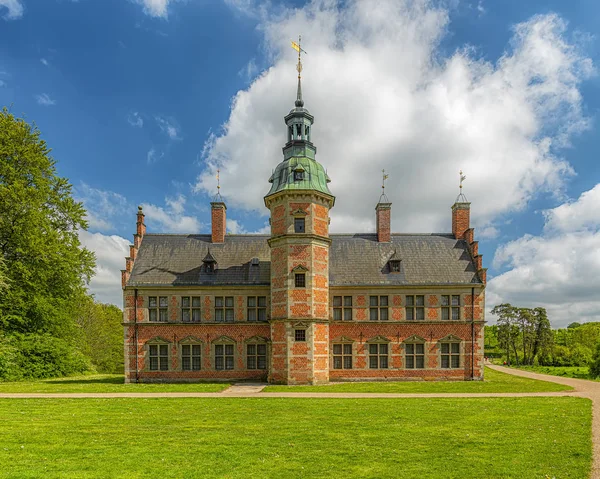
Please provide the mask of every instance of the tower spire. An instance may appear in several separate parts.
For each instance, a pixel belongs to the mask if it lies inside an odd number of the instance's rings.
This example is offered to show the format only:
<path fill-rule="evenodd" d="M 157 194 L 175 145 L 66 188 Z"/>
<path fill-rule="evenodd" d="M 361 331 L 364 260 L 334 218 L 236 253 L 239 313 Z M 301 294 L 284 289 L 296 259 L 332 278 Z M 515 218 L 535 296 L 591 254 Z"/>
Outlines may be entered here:
<path fill-rule="evenodd" d="M 299 35 L 298 43 L 291 41 L 291 45 L 298 53 L 298 62 L 296 68 L 298 72 L 298 81 L 297 94 L 297 98 L 295 102 L 295 106 L 299 108 L 303 107 L 304 103 L 302 98 L 301 79 L 302 66 L 301 59 L 301 54 L 302 52 L 306 54 L 306 51 L 301 48 L 301 35 Z"/>

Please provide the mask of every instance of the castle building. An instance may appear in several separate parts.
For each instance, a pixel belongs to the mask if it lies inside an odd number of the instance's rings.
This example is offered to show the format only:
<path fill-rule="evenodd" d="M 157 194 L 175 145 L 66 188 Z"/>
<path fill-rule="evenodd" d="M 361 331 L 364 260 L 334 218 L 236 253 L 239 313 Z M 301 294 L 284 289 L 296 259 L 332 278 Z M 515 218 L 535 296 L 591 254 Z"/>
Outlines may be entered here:
<path fill-rule="evenodd" d="M 391 234 L 391 205 L 384 193 L 375 207 L 376 233 L 329 234 L 329 214 L 336 200 L 329 188 L 330 178 L 316 158 L 316 146 L 311 142 L 314 118 L 303 105 L 300 75 L 295 106 L 285 118 L 287 142 L 283 148 L 283 159 L 269 180 L 271 187 L 263 201 L 270 212 L 271 235 L 226 235 L 226 205 L 219 194 L 211 204 L 212 234 L 147 234 L 141 206 L 137 213 L 137 230 L 121 277 L 124 294 L 124 341 L 126 382 L 233 380 L 253 379 L 286 384 L 318 384 L 333 381 L 366 380 L 479 380 L 483 378 L 485 268 L 469 223 L 470 204 L 461 193 L 452 207 L 452 232 L 447 234 Z"/>

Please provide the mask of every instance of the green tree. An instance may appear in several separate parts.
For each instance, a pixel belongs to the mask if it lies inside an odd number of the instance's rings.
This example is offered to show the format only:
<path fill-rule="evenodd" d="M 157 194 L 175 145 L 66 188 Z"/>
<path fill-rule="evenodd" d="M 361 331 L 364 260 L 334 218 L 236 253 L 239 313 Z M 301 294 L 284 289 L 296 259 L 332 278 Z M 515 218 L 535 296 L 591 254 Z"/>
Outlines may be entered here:
<path fill-rule="evenodd" d="M 566 327 L 569 329 L 575 329 L 581 326 L 581 323 L 577 322 L 572 322 Z"/>
<path fill-rule="evenodd" d="M 491 313 L 498 316 L 498 326 L 497 333 L 498 343 L 501 349 L 505 350 L 507 363 L 510 363 L 511 355 L 511 349 L 514 354 L 515 360 L 518 365 L 519 362 L 517 348 L 517 343 L 520 333 L 518 322 L 518 308 L 515 307 L 508 303 L 503 303 L 505 304 L 497 305 L 492 309 Z"/>
<path fill-rule="evenodd" d="M 592 359 L 589 369 L 590 377 L 595 378 L 600 377 L 600 341 L 596 345 Z"/>
<path fill-rule="evenodd" d="M 92 274 L 95 262 L 93 253 L 81 246 L 77 230 L 86 228 L 85 211 L 82 205 L 73 199 L 71 186 L 67 180 L 58 176 L 54 161 L 50 156 L 50 150 L 40 136 L 39 130 L 20 118 L 15 118 L 5 107 L 0 113 L 0 256 L 4 260 L 8 286 L 0 290 L 0 328 L 9 333 L 36 334 L 49 334 L 54 337 L 71 338 L 77 333 L 73 314 L 86 293 L 85 287 Z"/>

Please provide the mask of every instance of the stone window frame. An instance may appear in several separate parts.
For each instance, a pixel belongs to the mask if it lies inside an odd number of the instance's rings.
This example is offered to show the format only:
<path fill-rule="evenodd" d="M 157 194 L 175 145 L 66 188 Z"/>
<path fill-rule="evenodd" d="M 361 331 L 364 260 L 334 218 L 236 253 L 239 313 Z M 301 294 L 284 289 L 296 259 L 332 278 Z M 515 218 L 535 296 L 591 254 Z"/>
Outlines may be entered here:
<path fill-rule="evenodd" d="M 438 340 L 438 361 L 439 369 L 461 369 L 464 365 L 464 341 L 458 337 L 453 335 L 449 335 Z M 448 367 L 443 367 L 443 356 L 448 356 Z M 458 366 L 452 366 L 452 358 L 458 357 Z M 449 345 L 447 353 L 443 351 L 445 345 Z M 452 352 L 453 349 L 458 349 L 458 352 Z M 459 345 L 455 348 L 451 345 Z"/>
<path fill-rule="evenodd" d="M 377 336 L 372 338 L 366 342 L 367 348 L 366 347 L 368 369 L 377 370 L 385 370 L 390 369 L 391 357 L 391 348 L 392 344 L 390 340 L 382 336 Z M 371 366 L 371 358 L 376 356 L 377 360 L 377 367 L 375 368 Z M 372 350 L 371 346 L 377 345 L 377 352 L 372 354 Z M 386 346 L 387 352 L 381 352 L 383 344 Z M 385 360 L 386 367 L 381 367 L 382 359 L 386 359 Z"/>
<path fill-rule="evenodd" d="M 389 299 L 389 295 L 369 295 L 369 321 L 389 321 L 389 310 L 390 304 Z M 373 314 L 375 311 L 377 314 L 377 318 L 373 319 Z M 382 299 L 385 298 L 385 305 L 382 305 Z M 374 304 L 373 299 L 377 299 L 377 304 Z M 385 315 L 385 318 L 381 317 Z"/>
<path fill-rule="evenodd" d="M 181 322 L 198 323 L 202 321 L 201 310 L 201 296 L 184 295 L 180 297 Z M 187 306 L 183 306 L 186 298 L 188 301 Z M 186 315 L 183 313 L 187 312 L 188 320 L 184 319 Z M 197 320 L 194 320 L 195 313 L 197 313 Z M 194 305 L 195 301 L 193 300 L 197 300 L 197 305 Z"/>
<path fill-rule="evenodd" d="M 307 342 L 307 336 L 306 332 L 308 328 L 304 327 L 295 326 L 294 328 L 294 332 L 293 339 L 294 337 L 294 342 Z"/>
<path fill-rule="evenodd" d="M 172 342 L 162 337 L 158 336 L 148 340 L 144 344 L 144 371 L 149 372 L 167 372 L 172 370 L 171 365 L 171 350 Z M 155 345 L 157 348 L 158 356 L 158 365 L 157 369 L 151 369 L 151 357 L 156 357 L 151 355 L 151 350 Z M 166 347 L 167 354 L 166 355 L 166 369 L 161 369 L 161 357 L 165 357 L 165 355 L 160 354 L 161 347 Z"/>
<path fill-rule="evenodd" d="M 231 371 L 236 370 L 237 352 L 237 342 L 233 338 L 226 336 L 221 336 L 212 341 L 211 346 L 211 361 L 212 369 L 216 371 Z M 223 356 L 223 368 L 217 368 L 217 356 Z M 227 368 L 227 357 L 232 357 L 232 368 Z M 223 354 L 217 355 L 217 349 L 218 345 L 222 347 Z M 228 345 L 232 347 L 232 354 L 226 354 Z"/>
<path fill-rule="evenodd" d="M 267 296 L 253 296 L 247 296 L 246 317 L 247 322 L 255 322 L 260 323 L 267 322 Z M 264 319 L 260 319 L 260 311 L 264 312 Z M 259 300 L 264 297 L 264 306 L 260 306 L 261 301 Z M 251 315 L 251 311 L 254 313 L 255 319 L 250 319 Z M 251 299 L 254 299 L 254 306 L 250 306 Z"/>
<path fill-rule="evenodd" d="M 246 370 L 257 371 L 267 371 L 269 367 L 269 341 L 267 338 L 260 336 L 254 336 L 249 338 L 244 341 L 244 363 Z M 265 346 L 265 368 L 258 368 L 258 357 L 263 355 L 258 355 L 258 346 Z M 249 356 L 254 356 L 256 359 L 256 367 L 252 368 L 249 367 Z M 248 350 L 250 345 L 256 347 L 255 353 L 251 355 Z"/>
<path fill-rule="evenodd" d="M 350 370 L 354 368 L 354 359 L 355 353 L 354 340 L 344 336 L 331 341 L 330 358 L 331 369 L 340 370 Z M 340 358 L 340 368 L 335 367 L 336 358 Z M 341 347 L 340 353 L 335 353 L 336 345 Z M 350 358 L 350 367 L 346 367 L 346 359 Z M 348 352 L 348 346 L 350 352 Z"/>
<path fill-rule="evenodd" d="M 293 218 L 294 222 L 294 233 L 299 234 L 307 233 L 306 232 L 306 224 L 305 217 L 296 216 Z"/>
<path fill-rule="evenodd" d="M 405 317 L 407 321 L 425 321 L 425 294 L 414 294 L 412 295 L 405 295 Z"/>
<path fill-rule="evenodd" d="M 235 322 L 235 296 L 214 296 L 214 318 L 215 322 L 222 323 L 231 323 Z M 217 315 L 218 310 L 221 314 L 221 319 L 217 319 L 218 313 Z M 231 319 L 227 319 L 228 313 L 231 313 Z M 222 305 L 218 306 L 218 300 L 221 300 L 221 304 Z"/>
<path fill-rule="evenodd" d="M 204 354 L 204 342 L 200 339 L 196 337 L 192 336 L 187 336 L 179 341 L 179 346 L 178 350 L 179 356 L 179 371 L 197 371 L 202 370 L 202 361 Z M 183 366 L 183 346 L 190 346 L 190 369 L 184 369 Z M 199 361 L 199 368 L 194 370 L 193 366 L 193 346 L 198 346 L 200 350 Z"/>
<path fill-rule="evenodd" d="M 306 273 L 308 272 L 308 268 L 302 265 L 298 265 L 291 269 L 291 273 L 294 281 L 294 287 L 303 289 L 307 287 Z"/>
<path fill-rule="evenodd" d="M 334 321 L 353 321 L 353 295 L 334 295 L 332 300 L 333 318 Z M 336 306 L 336 298 L 340 298 L 340 304 Z M 336 319 L 336 311 L 340 311 L 339 312 L 340 319 Z M 348 305 L 346 299 L 350 299 L 349 303 Z M 347 319 L 347 312 L 349 317 Z"/>
<path fill-rule="evenodd" d="M 403 354 L 403 361 L 404 369 L 414 370 L 423 369 L 427 369 L 427 360 L 428 356 L 427 351 L 427 341 L 423 338 L 417 335 L 413 335 L 405 339 L 402 344 Z M 423 367 L 417 367 L 417 356 L 423 356 Z M 423 349 L 423 354 L 418 354 L 416 351 L 416 345 L 422 345 Z M 411 355 L 413 358 L 413 367 L 408 367 L 408 359 Z M 413 353 L 409 353 L 409 346 L 412 346 Z"/>
<path fill-rule="evenodd" d="M 461 301 L 461 295 L 447 294 L 449 295 L 441 295 L 440 307 L 441 309 L 441 319 L 445 321 L 460 321 L 461 317 L 460 311 Z M 447 316 L 446 318 L 443 316 Z"/>
<path fill-rule="evenodd" d="M 154 296 L 148 296 L 148 322 L 168 322 L 168 296 L 152 295 Z M 163 316 L 164 313 L 164 319 L 161 319 Z M 155 319 L 152 319 L 153 315 Z"/>

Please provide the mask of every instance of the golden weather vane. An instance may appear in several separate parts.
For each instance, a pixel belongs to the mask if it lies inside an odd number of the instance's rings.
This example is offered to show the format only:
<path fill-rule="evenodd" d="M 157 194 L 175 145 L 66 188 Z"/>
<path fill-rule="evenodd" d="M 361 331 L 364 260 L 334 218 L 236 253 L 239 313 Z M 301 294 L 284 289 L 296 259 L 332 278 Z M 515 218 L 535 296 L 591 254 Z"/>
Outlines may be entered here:
<path fill-rule="evenodd" d="M 384 168 L 383 170 L 382 168 L 382 192 L 380 198 L 380 203 L 383 202 L 389 202 L 389 200 L 386 195 L 385 192 L 385 182 L 389 177 L 388 173 L 387 175 Z"/>
<path fill-rule="evenodd" d="M 299 35 L 298 43 L 297 43 L 292 40 L 291 43 L 292 48 L 294 48 L 298 53 L 298 62 L 296 68 L 298 72 L 298 77 L 300 80 L 301 76 L 302 67 L 301 58 L 301 53 L 308 53 L 303 49 L 301 47 L 301 35 Z"/>
<path fill-rule="evenodd" d="M 460 180 L 459 188 L 462 193 L 462 184 L 466 177 L 467 176 L 463 175 L 463 171 L 461 169 L 459 172 Z"/>

